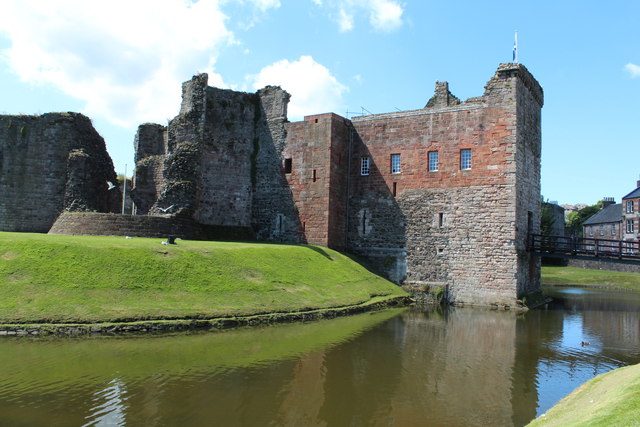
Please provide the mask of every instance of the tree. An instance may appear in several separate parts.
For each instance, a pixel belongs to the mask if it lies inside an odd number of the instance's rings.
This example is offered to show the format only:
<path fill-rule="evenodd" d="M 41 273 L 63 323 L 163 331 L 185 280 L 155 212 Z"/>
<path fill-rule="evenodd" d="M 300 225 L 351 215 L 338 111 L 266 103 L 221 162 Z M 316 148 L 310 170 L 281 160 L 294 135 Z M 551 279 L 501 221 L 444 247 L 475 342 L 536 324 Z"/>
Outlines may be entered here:
<path fill-rule="evenodd" d="M 569 213 L 567 216 L 567 227 L 571 230 L 571 234 L 576 237 L 583 237 L 583 223 L 592 216 L 599 211 L 602 207 L 602 201 L 600 201 L 594 205 L 588 206 L 584 208 L 574 212 Z"/>

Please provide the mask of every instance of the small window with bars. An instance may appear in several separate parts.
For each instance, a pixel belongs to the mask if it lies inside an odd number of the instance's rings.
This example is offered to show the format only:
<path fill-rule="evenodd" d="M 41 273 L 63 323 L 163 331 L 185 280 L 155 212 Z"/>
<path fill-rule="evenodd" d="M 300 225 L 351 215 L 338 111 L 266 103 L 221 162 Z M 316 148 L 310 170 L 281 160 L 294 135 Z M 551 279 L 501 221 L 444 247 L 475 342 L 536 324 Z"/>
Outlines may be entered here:
<path fill-rule="evenodd" d="M 369 175 L 370 171 L 370 158 L 368 157 L 362 157 L 361 160 L 361 167 L 360 174 L 363 176 Z"/>
<path fill-rule="evenodd" d="M 463 170 L 470 170 L 472 166 L 472 153 L 471 149 L 464 149 L 460 151 L 460 169 Z"/>
<path fill-rule="evenodd" d="M 431 172 L 438 171 L 439 154 L 438 151 L 432 151 L 428 153 L 428 171 Z"/>
<path fill-rule="evenodd" d="M 393 174 L 397 174 L 401 172 L 400 154 L 392 154 L 391 157 L 391 173 Z"/>

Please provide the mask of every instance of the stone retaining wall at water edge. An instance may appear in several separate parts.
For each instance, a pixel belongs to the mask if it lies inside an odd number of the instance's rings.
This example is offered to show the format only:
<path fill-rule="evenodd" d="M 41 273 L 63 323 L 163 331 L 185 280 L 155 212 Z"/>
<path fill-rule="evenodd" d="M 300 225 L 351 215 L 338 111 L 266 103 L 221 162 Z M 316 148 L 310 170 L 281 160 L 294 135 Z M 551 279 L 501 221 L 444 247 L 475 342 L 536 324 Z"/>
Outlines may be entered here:
<path fill-rule="evenodd" d="M 17 325 L 0 325 L 0 336 L 13 337 L 40 336 L 49 335 L 70 336 L 102 334 L 165 332 L 201 329 L 223 329 L 244 326 L 256 326 L 266 324 L 316 320 L 353 314 L 393 307 L 407 306 L 414 301 L 409 297 L 401 296 L 377 302 L 345 307 L 331 308 L 289 313 L 271 313 L 249 316 L 212 319 L 187 319 L 142 321 L 115 323 L 87 324 L 39 324 Z"/>
<path fill-rule="evenodd" d="M 574 259 L 570 258 L 568 261 L 568 266 L 573 267 L 587 269 L 635 273 L 640 273 L 640 264 L 633 261 L 626 261 L 603 259 Z"/>

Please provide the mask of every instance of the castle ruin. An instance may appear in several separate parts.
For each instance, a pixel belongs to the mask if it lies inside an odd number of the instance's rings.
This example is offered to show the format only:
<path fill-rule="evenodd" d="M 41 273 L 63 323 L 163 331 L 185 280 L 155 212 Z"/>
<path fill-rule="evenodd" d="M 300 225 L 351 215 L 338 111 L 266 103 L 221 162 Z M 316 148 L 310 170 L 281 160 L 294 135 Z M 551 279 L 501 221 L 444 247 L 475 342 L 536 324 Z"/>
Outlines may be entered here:
<path fill-rule="evenodd" d="M 390 279 L 418 295 L 446 288 L 446 299 L 451 303 L 513 306 L 524 296 L 540 289 L 540 260 L 526 250 L 527 235 L 540 232 L 540 177 L 542 88 L 522 64 L 501 64 L 481 96 L 461 101 L 450 92 L 447 82 L 437 82 L 435 93 L 423 109 L 347 118 L 331 113 L 312 115 L 299 122 L 287 121 L 288 92 L 271 85 L 252 94 L 209 87 L 204 73 L 184 83 L 180 113 L 166 125 L 141 124 L 135 139 L 136 169 L 131 193 L 138 215 L 105 214 L 118 211 L 122 196 L 118 188 L 110 190 L 108 184 L 117 180 L 103 141 L 86 117 L 76 113 L 52 113 L 39 116 L 0 116 L 0 230 L 61 233 L 154 236 L 178 235 L 182 237 L 212 239 L 226 238 L 323 245 L 358 255 Z M 87 216 L 69 213 L 74 211 L 98 212 Z"/>
<path fill-rule="evenodd" d="M 89 118 L 79 113 L 50 113 L 36 116 L 20 115 L 0 115 L 0 230 L 10 231 L 47 233 L 62 211 L 118 212 L 122 195 L 117 187 L 109 190 L 109 182 L 116 186 L 117 182 L 112 161 L 107 152 L 104 140 L 93 127 Z"/>
<path fill-rule="evenodd" d="M 190 219 L 203 226 L 244 228 L 253 232 L 258 240 L 325 245 L 364 257 L 383 274 L 416 293 L 444 286 L 449 302 L 513 306 L 520 297 L 539 289 L 540 261 L 526 251 L 527 234 L 540 232 L 540 177 L 542 88 L 522 64 L 502 63 L 485 87 L 484 95 L 462 102 L 450 93 L 447 82 L 436 82 L 436 92 L 423 109 L 365 116 L 348 119 L 332 113 L 307 116 L 300 123 L 287 121 L 288 93 L 278 87 L 267 87 L 253 94 L 208 87 L 206 73 L 184 83 L 181 111 L 166 127 L 155 124 L 141 125 L 136 136 L 136 171 L 132 196 L 140 214 L 165 215 Z"/>

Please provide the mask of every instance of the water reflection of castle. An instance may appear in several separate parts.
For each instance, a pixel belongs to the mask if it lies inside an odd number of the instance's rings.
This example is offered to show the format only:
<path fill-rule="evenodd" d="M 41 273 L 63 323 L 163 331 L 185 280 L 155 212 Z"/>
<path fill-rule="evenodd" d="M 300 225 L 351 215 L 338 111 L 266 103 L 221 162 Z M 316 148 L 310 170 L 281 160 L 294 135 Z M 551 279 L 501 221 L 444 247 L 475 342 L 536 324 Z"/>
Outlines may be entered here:
<path fill-rule="evenodd" d="M 640 362 L 639 321 L 640 294 L 608 295 L 574 290 L 559 294 L 558 305 L 517 315 L 512 312 L 455 308 L 405 312 L 397 317 L 380 312 L 322 322 L 190 335 L 76 341 L 50 346 L 48 342 L 19 343 L 5 342 L 0 353 L 0 375 L 7 380 L 0 383 L 0 422 L 42 424 L 44 420 L 66 424 L 119 421 L 134 425 L 209 425 L 213 419 L 217 425 L 290 425 L 321 426 L 344 425 L 481 425 L 522 426 L 591 376 L 622 365 Z M 31 404 L 18 407 L 22 399 L 33 399 Z M 27 374 L 23 377 L 14 376 L 20 368 Z M 585 336 L 591 344 L 580 346 Z"/>

